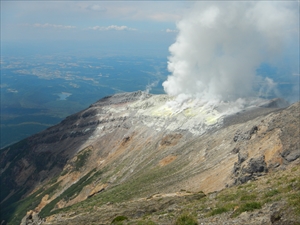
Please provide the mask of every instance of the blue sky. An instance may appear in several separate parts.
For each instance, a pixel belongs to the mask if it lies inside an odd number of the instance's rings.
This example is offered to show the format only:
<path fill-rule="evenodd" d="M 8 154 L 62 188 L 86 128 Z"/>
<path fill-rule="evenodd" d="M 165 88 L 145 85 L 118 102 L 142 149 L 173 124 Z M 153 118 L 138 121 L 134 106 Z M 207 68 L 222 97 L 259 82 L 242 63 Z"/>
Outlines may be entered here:
<path fill-rule="evenodd" d="M 147 54 L 168 55 L 168 47 L 176 40 L 176 24 L 191 6 L 191 2 L 179 1 L 70 1 L 1 1 L 1 45 L 3 54 L 9 53 L 39 53 L 80 52 L 84 51 L 89 52 L 95 52 L 99 51 L 120 54 Z"/>
<path fill-rule="evenodd" d="M 164 57 L 168 63 L 168 69 L 171 74 L 164 84 L 165 91 L 171 95 L 189 94 L 197 96 L 207 92 L 213 96 L 247 96 L 253 93 L 253 84 L 258 83 L 268 87 L 268 80 L 264 80 L 265 75 L 274 79 L 270 84 L 281 82 L 293 82 L 296 91 L 291 91 L 293 96 L 299 95 L 299 1 L 168 1 L 33 1 L 15 1 L 1 0 L 1 55 L 6 56 L 59 54 L 79 56 L 101 56 L 112 55 Z M 267 65 L 270 71 L 263 70 L 263 74 L 256 74 L 256 71 L 262 71 L 261 65 Z M 240 93 L 236 94 L 238 88 Z"/>

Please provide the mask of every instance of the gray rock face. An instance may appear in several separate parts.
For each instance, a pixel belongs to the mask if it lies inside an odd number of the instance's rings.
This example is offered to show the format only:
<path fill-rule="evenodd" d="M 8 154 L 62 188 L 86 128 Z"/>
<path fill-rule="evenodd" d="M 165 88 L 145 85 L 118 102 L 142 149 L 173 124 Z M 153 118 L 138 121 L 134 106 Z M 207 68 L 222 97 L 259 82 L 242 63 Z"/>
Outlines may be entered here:
<path fill-rule="evenodd" d="M 33 212 L 31 212 L 27 214 L 22 220 L 20 224 L 21 225 L 41 225 L 43 222 L 43 220 L 39 217 L 37 213 Z"/>
<path fill-rule="evenodd" d="M 251 158 L 246 167 L 246 168 L 243 169 L 243 172 L 246 173 L 251 174 L 264 173 L 268 171 L 265 160 L 264 161 L 264 156 L 261 156 L 257 158 Z"/>
<path fill-rule="evenodd" d="M 271 100 L 268 102 L 264 104 L 260 105 L 260 107 L 271 108 L 285 108 L 289 106 L 290 104 L 285 100 L 281 98 L 276 98 L 272 100 Z"/>
<path fill-rule="evenodd" d="M 289 162 L 291 162 L 295 160 L 300 157 L 300 149 L 296 149 L 292 150 L 288 150 L 283 153 L 282 152 L 282 157 Z"/>
<path fill-rule="evenodd" d="M 234 184 L 241 184 L 245 183 L 250 180 L 254 180 L 258 177 L 268 172 L 267 164 L 266 164 L 264 156 L 260 156 L 257 158 L 252 158 L 246 162 L 245 162 L 247 158 L 247 155 L 239 153 L 238 160 L 234 165 L 233 171 L 233 175 L 235 178 Z"/>
<path fill-rule="evenodd" d="M 249 157 L 249 152 L 244 150 L 241 151 L 239 147 L 235 147 L 234 149 L 238 154 L 238 158 L 237 162 L 235 162 L 233 169 L 233 174 L 234 180 L 235 178 L 234 184 L 241 184 L 247 182 L 247 181 L 256 179 L 256 177 L 260 176 L 268 171 L 267 165 L 265 161 L 265 159 L 263 155 L 259 156 L 256 158 L 252 158 L 248 159 Z M 233 139 L 233 141 L 237 143 L 237 144 L 244 145 L 251 139 L 253 135 L 257 133 L 258 129 L 259 128 L 255 125 L 250 129 L 248 130 L 243 132 L 240 130 L 237 131 Z"/>
<path fill-rule="evenodd" d="M 252 136 L 252 135 L 256 133 L 258 129 L 258 128 L 256 125 L 254 126 L 248 131 L 244 133 L 241 133 L 241 132 L 239 129 L 236 133 L 233 139 L 234 141 L 235 142 L 247 140 L 250 140 Z"/>
<path fill-rule="evenodd" d="M 144 100 L 152 96 L 153 95 L 140 91 L 136 91 L 138 92 L 123 93 L 117 94 L 110 96 L 105 97 L 101 99 L 95 103 L 90 106 L 91 107 L 97 107 L 113 105 L 120 104 L 137 101 L 138 100 Z"/>

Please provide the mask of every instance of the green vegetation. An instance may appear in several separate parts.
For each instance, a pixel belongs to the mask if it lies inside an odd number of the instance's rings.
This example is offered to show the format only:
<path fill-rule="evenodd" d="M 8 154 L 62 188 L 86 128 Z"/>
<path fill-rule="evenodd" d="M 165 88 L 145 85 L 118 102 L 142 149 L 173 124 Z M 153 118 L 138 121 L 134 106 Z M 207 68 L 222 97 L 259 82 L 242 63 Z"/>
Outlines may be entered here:
<path fill-rule="evenodd" d="M 277 189 L 273 189 L 269 191 L 264 194 L 264 196 L 265 198 L 272 197 L 280 193 Z"/>
<path fill-rule="evenodd" d="M 205 193 L 201 191 L 199 191 L 199 192 L 192 195 L 193 199 L 199 200 L 205 197 L 206 197 Z"/>
<path fill-rule="evenodd" d="M 209 213 L 208 212 L 208 216 L 212 216 L 234 210 L 235 207 L 236 209 L 232 215 L 233 217 L 237 216 L 243 212 L 248 211 L 250 211 L 261 208 L 261 202 L 257 202 L 255 201 L 258 197 L 259 193 L 253 192 L 253 188 L 255 185 L 250 184 L 246 184 L 234 188 L 225 190 L 219 194 L 216 198 L 218 206 L 218 207 L 214 209 Z M 249 192 L 250 191 L 253 193 L 249 194 Z"/>
<path fill-rule="evenodd" d="M 198 225 L 197 219 L 191 215 L 187 214 L 183 214 L 179 216 L 176 221 L 175 225 Z"/>
<path fill-rule="evenodd" d="M 158 225 L 156 223 L 150 220 L 145 221 L 144 219 L 143 221 L 139 221 L 138 220 L 137 225 Z"/>
<path fill-rule="evenodd" d="M 257 197 L 257 195 L 253 194 L 251 195 L 247 195 L 241 196 L 240 200 L 243 201 L 248 201 L 255 200 Z"/>
<path fill-rule="evenodd" d="M 300 191 L 300 177 L 298 173 L 295 169 L 291 176 L 289 172 L 283 171 L 279 173 L 275 173 L 266 178 L 262 177 L 261 180 L 254 181 L 241 185 L 228 188 L 218 193 L 214 193 L 206 196 L 203 192 L 194 193 L 184 196 L 181 200 L 177 199 L 180 211 L 170 211 L 163 209 L 147 213 L 143 218 L 143 220 L 133 221 L 130 219 L 122 221 L 115 221 L 115 224 L 156 224 L 150 220 L 155 215 L 159 217 L 164 218 L 177 224 L 197 224 L 197 220 L 195 216 L 201 214 L 206 217 L 215 216 L 227 212 L 229 217 L 238 217 L 241 213 L 253 211 L 261 208 L 266 204 L 278 201 L 285 202 L 285 206 L 293 213 L 300 215 L 299 193 Z M 87 212 L 97 206 L 103 205 L 107 202 L 121 204 L 125 204 L 123 207 L 127 208 L 125 201 L 145 196 L 147 191 L 152 189 L 147 184 L 154 180 L 162 181 L 164 177 L 169 175 L 167 171 L 162 171 L 156 168 L 152 168 L 143 173 L 138 174 L 131 182 L 126 182 L 106 190 L 100 194 L 62 210 L 64 211 L 78 211 L 82 210 Z M 158 203 L 155 204 L 168 206 L 170 200 L 167 201 L 164 197 L 150 200 Z M 50 214 L 58 212 L 60 210 L 54 210 Z M 282 181 L 281 185 L 277 185 L 278 181 Z"/>
<path fill-rule="evenodd" d="M 6 215 L 5 219 L 8 221 L 8 224 L 19 224 L 24 216 L 25 216 L 27 211 L 31 210 L 37 207 L 40 202 L 45 195 L 49 195 L 53 194 L 55 190 L 59 187 L 60 183 L 61 182 L 59 182 L 48 188 L 44 187 L 41 188 L 32 194 L 22 200 L 15 203 L 6 208 L 3 209 L 3 215 Z"/>
<path fill-rule="evenodd" d="M 296 166 L 292 168 L 291 172 L 294 172 L 298 170 L 298 167 Z"/>
<path fill-rule="evenodd" d="M 206 196 L 203 192 L 191 193 L 184 191 L 187 195 L 175 198 L 167 198 L 162 196 L 158 198 L 151 198 L 146 200 L 156 204 L 152 207 L 147 209 L 147 202 L 143 203 L 145 213 L 142 218 L 132 219 L 128 218 L 132 214 L 125 214 L 134 208 L 126 204 L 132 204 L 128 200 L 135 199 L 142 197 L 149 191 L 154 190 L 148 184 L 155 179 L 159 182 L 169 175 L 169 171 L 163 171 L 157 168 L 146 170 L 146 172 L 139 174 L 132 180 L 110 188 L 86 200 L 61 209 L 56 209 L 56 204 L 60 201 L 67 201 L 76 197 L 85 186 L 100 178 L 102 182 L 108 178 L 102 179 L 102 174 L 107 174 L 107 167 L 105 170 L 99 171 L 93 170 L 84 176 L 76 183 L 72 185 L 40 211 L 40 216 L 43 218 L 56 213 L 65 212 L 88 212 L 109 202 L 121 206 L 124 210 L 124 214 L 115 218 L 111 223 L 119 225 L 124 224 L 155 225 L 158 217 L 179 225 L 193 225 L 197 224 L 197 217 L 204 217 L 217 216 L 224 213 L 227 213 L 226 217 L 237 217 L 244 212 L 249 212 L 263 208 L 265 204 L 279 201 L 284 203 L 282 210 L 286 210 L 293 215 L 300 215 L 300 177 L 297 169 L 294 172 L 284 171 L 272 174 L 268 178 L 261 177 L 260 180 L 254 181 L 241 185 L 225 189 L 217 193 L 213 193 Z M 15 206 L 17 210 L 13 209 L 14 214 L 14 218 L 11 217 L 11 224 L 17 224 L 28 210 L 37 206 L 43 196 L 58 188 L 58 184 L 54 184 L 47 189 L 44 188 L 39 190 L 32 195 L 19 202 Z M 169 211 L 168 208 L 171 205 L 177 205 L 177 209 Z M 51 183 L 56 182 L 56 178 L 49 182 Z M 278 181 L 283 181 L 279 186 Z M 85 155 L 84 151 L 81 155 Z"/>
<path fill-rule="evenodd" d="M 60 200 L 64 200 L 67 201 L 77 196 L 84 187 L 89 184 L 102 174 L 102 171 L 98 171 L 96 172 L 95 173 L 96 169 L 94 169 L 80 179 L 79 181 L 72 185 L 59 196 L 52 201 L 43 208 L 39 214 L 42 218 L 53 214 L 59 211 L 61 211 L 61 209 L 53 210 L 55 206 Z"/>
<path fill-rule="evenodd" d="M 21 222 L 22 215 L 24 216 L 26 212 L 26 211 L 24 212 L 18 207 L 19 203 L 19 199 L 29 190 L 26 188 L 24 188 L 18 191 L 13 195 L 4 202 L 6 202 L 10 203 L 8 206 L 4 204 L 1 204 L 1 219 L 9 222 L 12 221 L 16 221 L 20 220 Z"/>
<path fill-rule="evenodd" d="M 241 204 L 241 206 L 234 212 L 232 216 L 235 217 L 239 215 L 243 212 L 250 211 L 252 211 L 256 209 L 261 209 L 261 203 L 259 202 L 249 202 Z"/>
<path fill-rule="evenodd" d="M 75 162 L 75 170 L 77 170 L 77 171 L 81 169 L 85 164 L 87 160 L 91 153 L 91 149 L 88 148 L 83 150 L 77 155 L 77 158 Z"/>
<path fill-rule="evenodd" d="M 1 184 L 6 183 L 8 183 L 4 181 L 9 177 L 11 176 L 11 171 L 17 161 L 22 158 L 27 154 L 28 154 L 28 143 L 27 139 L 25 139 L 21 141 L 1 150 L 2 151 L 8 151 L 5 155 L 5 159 L 6 161 L 1 162 L 0 168 L 3 169 L 9 161 L 10 163 L 3 173 L 1 174 L 0 179 Z M 0 202 L 1 202 L 5 199 L 11 190 L 12 186 L 6 185 L 5 186 L 1 188 L 0 197 L 1 195 Z"/>
<path fill-rule="evenodd" d="M 119 225 L 124 224 L 122 222 L 129 219 L 127 218 L 129 217 L 123 216 L 118 216 L 112 220 L 111 224 L 115 225 Z"/>
<path fill-rule="evenodd" d="M 91 207 L 100 203 L 102 204 L 109 202 L 113 203 L 122 202 L 135 198 L 142 197 L 153 191 L 153 183 L 164 182 L 166 177 L 170 176 L 178 170 L 179 170 L 183 167 L 178 166 L 170 170 L 168 166 L 162 168 L 145 168 L 140 174 L 136 174 L 130 181 L 123 182 L 122 185 L 115 186 L 107 190 L 100 195 L 98 195 L 91 199 L 88 203 Z M 101 181 L 104 183 L 108 180 L 105 178 Z M 105 169 L 109 170 L 108 168 Z M 201 195 L 201 193 L 198 194 Z"/>
<path fill-rule="evenodd" d="M 222 202 L 226 202 L 236 200 L 238 196 L 237 197 L 237 193 L 220 193 L 222 194 L 218 195 L 217 199 Z"/>
<path fill-rule="evenodd" d="M 60 176 L 62 176 L 66 175 L 69 171 L 68 169 L 64 169 L 61 173 Z"/>
<path fill-rule="evenodd" d="M 300 177 L 297 171 L 294 166 L 289 172 L 275 173 L 267 178 L 264 178 L 260 181 L 256 181 L 223 190 L 212 200 L 207 200 L 204 202 L 202 208 L 198 207 L 198 211 L 210 207 L 211 203 L 217 206 L 213 208 L 205 215 L 207 216 L 212 216 L 224 213 L 229 212 L 232 217 L 236 217 L 242 213 L 242 212 L 251 211 L 262 208 L 264 204 L 279 201 L 286 202 L 286 207 L 293 210 L 293 213 L 300 215 L 300 206 L 299 202 L 300 196 Z"/>
<path fill-rule="evenodd" d="M 209 215 L 212 216 L 219 214 L 221 214 L 229 211 L 229 209 L 224 207 L 220 207 L 222 208 L 217 208 L 212 211 L 212 213 L 211 211 Z"/>
<path fill-rule="evenodd" d="M 298 191 L 297 193 L 293 193 L 288 196 L 288 203 L 290 207 L 294 208 L 295 212 L 299 214 L 300 216 L 300 204 L 299 202 L 300 198 L 300 194 Z"/>
<path fill-rule="evenodd" d="M 241 212 L 248 211 L 252 211 L 256 209 L 260 209 L 261 207 L 261 203 L 257 202 L 248 202 L 250 203 L 246 203 L 242 205 L 240 209 L 242 210 L 240 210 Z"/>

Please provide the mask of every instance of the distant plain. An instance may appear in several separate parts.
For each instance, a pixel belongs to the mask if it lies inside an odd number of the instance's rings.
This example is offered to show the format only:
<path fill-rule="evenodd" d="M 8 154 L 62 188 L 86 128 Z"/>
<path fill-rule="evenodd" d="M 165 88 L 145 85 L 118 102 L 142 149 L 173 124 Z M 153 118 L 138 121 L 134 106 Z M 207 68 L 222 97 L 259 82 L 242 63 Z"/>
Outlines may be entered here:
<path fill-rule="evenodd" d="M 43 56 L 38 55 L 29 57 L 1 57 L 1 148 L 45 129 L 50 126 L 58 123 L 67 116 L 84 109 L 101 98 L 115 93 L 124 92 L 130 92 L 138 90 L 146 91 L 151 89 L 151 93 L 160 94 L 164 92 L 161 84 L 166 78 L 168 74 L 167 69 L 167 59 L 157 57 L 112 56 L 100 57 L 50 56 L 49 55 Z"/>

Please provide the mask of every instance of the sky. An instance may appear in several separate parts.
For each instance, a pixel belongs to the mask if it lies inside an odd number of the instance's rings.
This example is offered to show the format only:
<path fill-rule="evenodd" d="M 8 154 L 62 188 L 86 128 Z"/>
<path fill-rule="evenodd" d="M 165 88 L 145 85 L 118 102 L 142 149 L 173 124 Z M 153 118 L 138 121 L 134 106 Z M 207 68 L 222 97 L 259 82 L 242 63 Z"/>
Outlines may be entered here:
<path fill-rule="evenodd" d="M 191 7 L 192 3 L 183 1 L 4 1 L 1 1 L 1 40 L 2 54 L 11 53 L 39 53 L 37 54 L 67 52 L 73 53 L 92 52 L 113 52 L 117 54 L 134 54 L 138 55 L 147 54 L 167 55 L 169 46 L 174 42 L 177 34 L 176 24 L 183 16 L 185 12 Z"/>
<path fill-rule="evenodd" d="M 299 1 L 123 1 L 11 1 L 1 0 L 1 55 L 58 54 L 85 55 L 89 56 L 96 55 L 156 56 L 166 58 L 170 74 L 163 85 L 166 93 L 176 96 L 181 95 L 196 97 L 218 98 L 225 100 L 235 99 L 253 95 L 254 90 L 266 94 L 258 94 L 267 96 L 272 89 L 275 94 L 276 81 L 274 75 L 284 77 L 281 80 L 294 82 L 294 78 L 299 76 Z M 277 71 L 269 77 L 257 76 L 257 72 L 262 66 L 269 67 L 269 71 Z M 292 96 L 299 95 L 299 84 L 295 83 L 295 92 Z M 258 82 L 262 87 L 254 87 Z"/>

